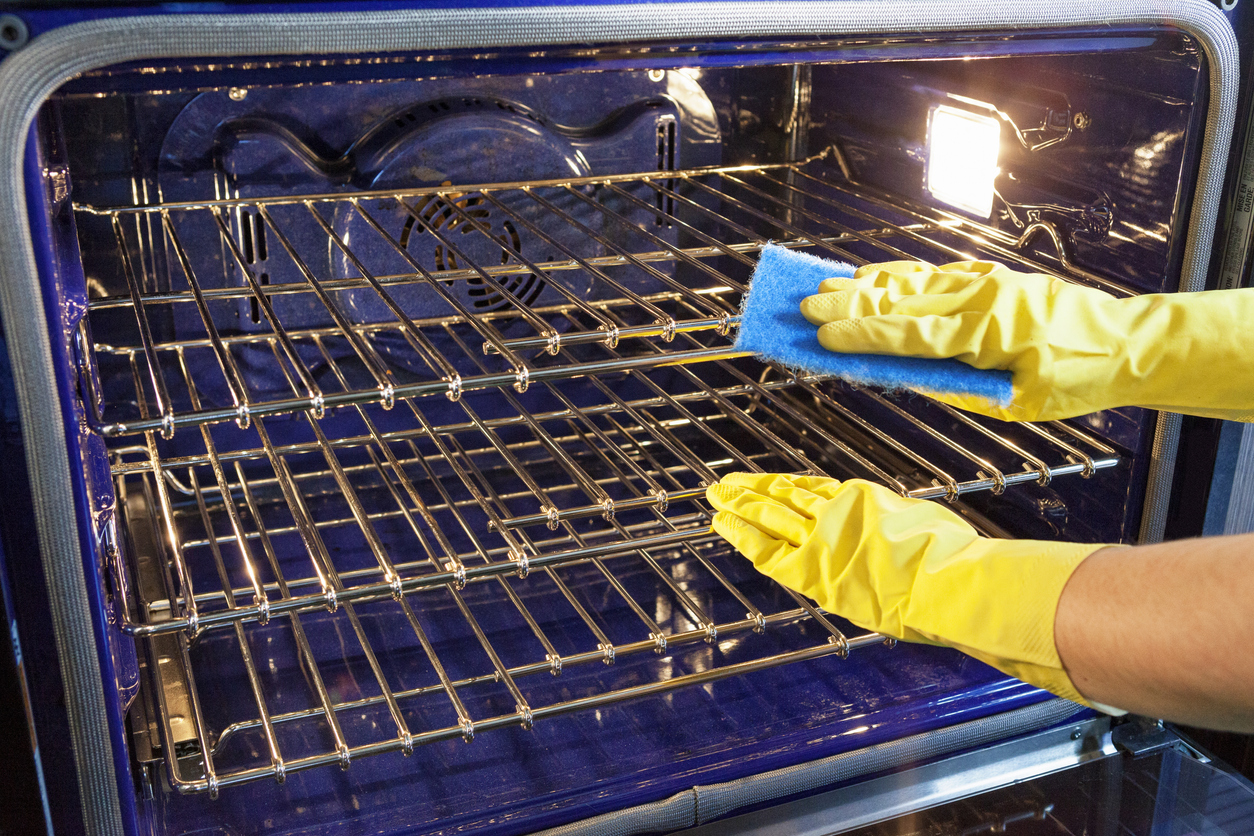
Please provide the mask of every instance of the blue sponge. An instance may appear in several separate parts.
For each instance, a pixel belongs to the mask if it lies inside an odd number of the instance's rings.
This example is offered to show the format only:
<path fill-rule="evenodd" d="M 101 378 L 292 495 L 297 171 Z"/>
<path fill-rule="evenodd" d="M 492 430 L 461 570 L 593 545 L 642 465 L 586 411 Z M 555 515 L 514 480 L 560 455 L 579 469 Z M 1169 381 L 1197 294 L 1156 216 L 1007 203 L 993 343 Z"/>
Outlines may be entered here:
<path fill-rule="evenodd" d="M 956 360 L 895 357 L 886 355 L 842 354 L 825 350 L 818 341 L 815 327 L 800 314 L 799 306 L 802 299 L 817 292 L 820 281 L 832 277 L 852 277 L 855 267 L 774 245 L 764 246 L 749 289 L 742 303 L 742 314 L 735 346 L 795 370 L 835 376 L 854 383 L 897 389 L 979 396 L 1002 406 L 1009 405 L 1012 397 L 1011 372 L 977 369 Z"/>

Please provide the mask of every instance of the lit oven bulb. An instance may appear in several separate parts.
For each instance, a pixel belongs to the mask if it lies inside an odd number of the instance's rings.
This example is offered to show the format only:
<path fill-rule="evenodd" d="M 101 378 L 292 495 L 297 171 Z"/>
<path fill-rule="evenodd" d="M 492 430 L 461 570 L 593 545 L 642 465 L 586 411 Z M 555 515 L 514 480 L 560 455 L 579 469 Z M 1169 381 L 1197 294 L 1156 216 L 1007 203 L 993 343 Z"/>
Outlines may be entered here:
<path fill-rule="evenodd" d="M 928 130 L 928 151 L 926 177 L 926 189 L 936 200 L 983 218 L 991 217 L 994 193 L 994 182 L 999 172 L 998 163 L 1001 127 L 999 119 L 940 104 L 930 111 Z"/>

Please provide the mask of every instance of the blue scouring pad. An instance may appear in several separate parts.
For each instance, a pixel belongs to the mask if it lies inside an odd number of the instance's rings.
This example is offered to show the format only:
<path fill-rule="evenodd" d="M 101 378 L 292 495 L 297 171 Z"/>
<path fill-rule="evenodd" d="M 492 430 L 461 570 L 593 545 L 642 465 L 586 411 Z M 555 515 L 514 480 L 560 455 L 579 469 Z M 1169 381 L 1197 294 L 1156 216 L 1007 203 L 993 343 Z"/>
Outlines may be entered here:
<path fill-rule="evenodd" d="M 832 375 L 854 383 L 925 392 L 979 396 L 999 405 L 1009 405 L 1012 397 L 1011 372 L 977 369 L 955 360 L 895 357 L 886 355 L 842 354 L 825 350 L 818 341 L 815 327 L 800 314 L 799 306 L 802 299 L 817 292 L 820 281 L 832 277 L 852 277 L 855 267 L 774 245 L 764 246 L 742 306 L 742 314 L 735 346 L 741 350 L 750 351 L 793 370 Z"/>

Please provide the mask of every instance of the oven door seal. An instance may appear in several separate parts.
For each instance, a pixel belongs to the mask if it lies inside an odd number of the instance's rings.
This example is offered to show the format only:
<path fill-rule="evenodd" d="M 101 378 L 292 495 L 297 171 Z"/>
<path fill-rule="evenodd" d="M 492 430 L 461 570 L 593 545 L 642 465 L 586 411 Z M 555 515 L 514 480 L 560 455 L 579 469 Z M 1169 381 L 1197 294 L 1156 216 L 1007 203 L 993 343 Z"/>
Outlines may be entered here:
<path fill-rule="evenodd" d="M 12 149 L 0 165 L 0 228 L 14 231 L 10 244 L 0 250 L 0 313 L 10 349 L 55 643 L 62 662 L 71 737 L 87 833 L 124 833 L 101 670 L 77 527 L 65 428 L 61 421 L 61 394 L 47 382 L 57 379 L 27 211 L 22 150 L 38 109 L 60 85 L 79 74 L 123 62 L 194 57 L 352 53 L 641 41 L 681 38 L 899 33 L 905 20 L 911 32 L 945 33 L 1102 25 L 1176 26 L 1197 39 L 1208 59 L 1210 100 L 1180 284 L 1182 292 L 1204 287 L 1237 101 L 1238 59 L 1236 40 L 1225 17 L 1208 1 L 1111 3 L 1088 0 L 1072 4 L 1038 0 L 985 7 L 942 0 L 904 0 L 894 3 L 829 0 L 718 2 L 292 14 L 223 15 L 201 14 L 122 17 L 82 22 L 44 33 L 0 63 L 0 148 Z M 1141 534 L 1143 543 L 1160 538 L 1174 462 L 1180 416 L 1164 414 L 1158 422 Z"/>

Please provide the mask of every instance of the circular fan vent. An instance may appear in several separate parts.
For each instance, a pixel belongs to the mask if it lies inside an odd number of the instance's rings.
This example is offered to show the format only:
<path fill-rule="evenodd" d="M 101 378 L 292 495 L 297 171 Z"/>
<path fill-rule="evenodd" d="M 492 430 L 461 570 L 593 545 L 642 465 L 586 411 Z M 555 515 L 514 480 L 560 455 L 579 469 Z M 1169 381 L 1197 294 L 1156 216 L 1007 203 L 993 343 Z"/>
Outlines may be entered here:
<path fill-rule="evenodd" d="M 422 260 L 430 255 L 437 278 L 440 272 L 470 269 L 467 259 L 482 267 L 498 264 L 522 263 L 510 255 L 523 253 L 523 240 L 516 225 L 508 218 L 498 219 L 491 205 L 479 195 L 432 195 L 422 198 L 413 208 L 427 226 L 439 233 L 448 243 L 417 223 L 412 214 L 407 217 L 400 235 L 400 244 Z M 450 287 L 465 282 L 465 293 L 474 308 L 485 311 L 505 309 L 513 306 L 513 301 L 477 274 L 464 278 L 443 280 Z M 531 305 L 545 288 L 544 277 L 529 272 L 493 276 L 497 283 L 525 305 Z M 490 242 L 475 224 L 488 231 L 499 246 Z"/>

